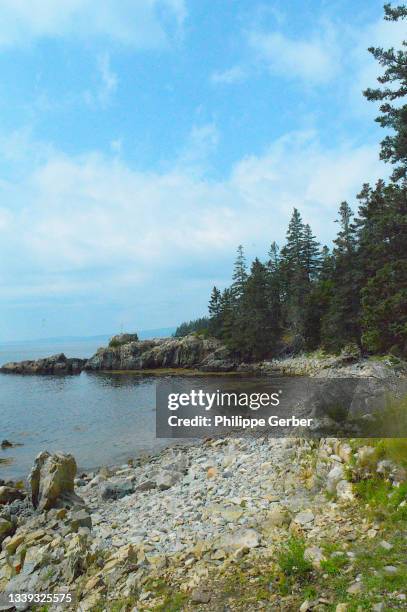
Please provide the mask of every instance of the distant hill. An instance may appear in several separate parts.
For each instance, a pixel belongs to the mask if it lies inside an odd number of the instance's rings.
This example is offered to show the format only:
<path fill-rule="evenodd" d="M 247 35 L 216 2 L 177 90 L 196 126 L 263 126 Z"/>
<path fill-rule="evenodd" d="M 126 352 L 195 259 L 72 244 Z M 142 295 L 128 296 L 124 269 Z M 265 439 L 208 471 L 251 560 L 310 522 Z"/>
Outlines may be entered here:
<path fill-rule="evenodd" d="M 1 342 L 0 344 L 4 346 L 11 346 L 44 344 L 65 344 L 73 342 L 83 342 L 98 341 L 102 345 L 107 342 L 114 333 L 106 334 L 90 336 L 65 336 L 45 338 L 41 338 L 34 340 Z M 137 331 L 137 333 L 140 339 L 147 339 L 161 337 L 167 337 L 173 335 L 177 327 L 167 327 L 165 328 L 159 328 Z"/>

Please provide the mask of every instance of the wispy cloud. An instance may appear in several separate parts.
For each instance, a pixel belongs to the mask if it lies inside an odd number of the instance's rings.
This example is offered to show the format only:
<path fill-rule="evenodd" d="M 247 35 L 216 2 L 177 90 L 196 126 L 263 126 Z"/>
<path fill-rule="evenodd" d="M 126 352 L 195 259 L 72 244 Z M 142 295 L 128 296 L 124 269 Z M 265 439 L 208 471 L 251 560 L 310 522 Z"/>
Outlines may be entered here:
<path fill-rule="evenodd" d="M 187 171 L 190 174 L 199 175 L 203 175 L 207 169 L 210 157 L 216 149 L 219 141 L 219 131 L 214 123 L 208 123 L 206 124 L 193 126 L 188 137 L 187 141 L 175 162 L 175 166 L 182 169 L 183 172 Z"/>
<path fill-rule="evenodd" d="M 245 80 L 247 75 L 246 70 L 242 67 L 237 65 L 229 69 L 222 71 L 216 71 L 212 73 L 211 78 L 211 82 L 215 84 L 231 84 L 241 82 Z"/>
<path fill-rule="evenodd" d="M 324 35 L 301 39 L 289 37 L 280 32 L 251 31 L 248 36 L 249 44 L 256 54 L 258 59 L 265 64 L 270 72 L 288 80 L 299 79 L 312 85 L 330 82 L 338 72 L 338 52 L 337 45 L 327 30 Z"/>
<path fill-rule="evenodd" d="M 156 47 L 166 43 L 168 32 L 168 15 L 173 21 L 176 29 L 181 27 L 186 15 L 186 0 L 123 0 L 119 2 L 114 0 L 45 0 L 0 0 L 0 45 L 5 46 L 24 44 L 35 39 L 60 37 L 69 38 L 84 38 L 106 37 L 114 41 L 135 47 L 147 48 Z"/>
<path fill-rule="evenodd" d="M 97 74 L 99 82 L 98 86 L 93 90 L 87 89 L 83 95 L 86 103 L 91 107 L 99 107 L 106 108 L 110 103 L 118 85 L 118 77 L 111 67 L 110 55 L 106 52 L 98 56 L 97 61 Z"/>
<path fill-rule="evenodd" d="M 9 185 L 6 204 L 0 209 L 0 256 L 5 263 L 4 299 L 22 298 L 21 286 L 28 295 L 43 293 L 44 300 L 52 286 L 52 294 L 66 286 L 59 279 L 66 278 L 70 291 L 84 292 L 87 284 L 81 282 L 81 274 L 91 275 L 93 282 L 99 280 L 98 288 L 91 288 L 98 296 L 110 293 L 118 278 L 131 278 L 130 286 L 139 285 L 158 274 L 161 279 L 170 270 L 173 275 L 181 274 L 186 262 L 193 267 L 195 276 L 215 262 L 220 274 L 228 272 L 230 254 L 239 242 L 251 245 L 255 239 L 256 254 L 265 253 L 271 239 L 283 240 L 291 208 L 297 205 L 322 239 L 329 240 L 337 230 L 333 222 L 338 204 L 343 199 L 352 199 L 364 181 L 376 179 L 383 174 L 383 167 L 377 158 L 377 147 L 354 147 L 350 141 L 336 150 L 322 146 L 315 132 L 288 134 L 271 144 L 263 155 L 248 157 L 235 164 L 228 179 L 215 181 L 196 174 L 186 160 L 184 166 L 178 161 L 165 172 L 140 172 L 113 156 L 107 157 L 96 153 L 73 157 L 54 152 L 28 175 L 18 188 Z M 208 128 L 195 128 L 191 138 L 199 146 L 216 145 L 216 132 Z M 135 279 L 133 270 L 143 270 L 143 276 Z"/>

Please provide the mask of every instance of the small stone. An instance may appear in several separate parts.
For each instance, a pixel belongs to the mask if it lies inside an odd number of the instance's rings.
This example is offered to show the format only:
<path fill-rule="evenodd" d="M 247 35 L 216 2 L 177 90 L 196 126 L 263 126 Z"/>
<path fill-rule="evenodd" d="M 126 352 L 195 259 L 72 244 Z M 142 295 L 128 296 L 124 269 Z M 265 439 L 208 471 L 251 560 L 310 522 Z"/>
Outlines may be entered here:
<path fill-rule="evenodd" d="M 100 490 L 100 496 L 102 500 L 115 500 L 120 499 L 134 492 L 134 488 L 133 484 L 129 481 L 110 481 L 102 484 Z"/>
<path fill-rule="evenodd" d="M 79 529 L 84 527 L 90 529 L 92 528 L 92 521 L 90 515 L 84 510 L 80 510 L 72 513 L 70 521 L 71 529 L 72 531 L 77 532 Z"/>
<path fill-rule="evenodd" d="M 282 506 L 278 505 L 271 509 L 267 516 L 265 524 L 266 528 L 275 527 L 281 527 L 289 524 L 290 520 L 289 514 L 287 510 Z"/>
<path fill-rule="evenodd" d="M 306 612 L 311 609 L 311 604 L 309 600 L 305 600 L 301 605 L 299 609 L 299 612 Z"/>
<path fill-rule="evenodd" d="M 392 550 L 393 546 L 393 545 L 383 540 L 383 541 L 380 542 L 380 546 L 385 550 L 388 551 Z"/>
<path fill-rule="evenodd" d="M 182 478 L 182 474 L 178 472 L 172 472 L 164 470 L 158 474 L 155 481 L 157 486 L 160 490 L 166 490 L 170 488 L 175 484 Z"/>
<path fill-rule="evenodd" d="M 193 590 L 191 594 L 191 601 L 194 603 L 200 603 L 205 604 L 210 602 L 211 596 L 209 592 L 209 591 L 197 588 L 197 589 Z"/>
<path fill-rule="evenodd" d="M 336 492 L 338 499 L 342 500 L 343 501 L 353 501 L 354 497 L 353 488 L 351 483 L 345 480 L 340 480 L 342 481 L 339 481 L 336 487 Z"/>
<path fill-rule="evenodd" d="M 209 467 L 207 471 L 207 478 L 210 479 L 211 479 L 217 476 L 218 472 L 217 468 L 215 467 Z"/>
<path fill-rule="evenodd" d="M 232 552 L 238 550 L 236 549 L 245 548 L 249 549 L 257 547 L 260 545 L 260 537 L 258 533 L 253 529 L 240 529 L 230 534 L 226 535 L 221 538 L 218 548 L 226 551 L 227 552 Z"/>
<path fill-rule="evenodd" d="M 308 511 L 303 511 L 297 514 L 294 519 L 294 522 L 302 526 L 308 525 L 312 522 L 314 521 L 314 515 L 312 511 L 306 510 Z"/>
<path fill-rule="evenodd" d="M 347 612 L 348 608 L 348 604 L 346 603 L 340 603 L 336 605 L 335 612 Z"/>
<path fill-rule="evenodd" d="M 393 575 L 397 574 L 398 570 L 398 568 L 392 565 L 386 565 L 388 566 L 384 566 L 384 572 L 389 575 Z"/>
<path fill-rule="evenodd" d="M 19 545 L 23 543 L 25 539 L 25 535 L 23 534 L 15 534 L 17 535 L 13 536 L 5 546 L 5 548 L 8 554 L 13 555 L 18 547 Z"/>
<path fill-rule="evenodd" d="M 359 582 L 355 582 L 347 589 L 347 593 L 352 595 L 356 595 L 361 593 L 362 591 L 362 584 Z"/>
<path fill-rule="evenodd" d="M 155 488 L 156 488 L 156 483 L 152 480 L 145 480 L 139 484 L 134 488 L 134 492 L 142 492 L 149 491 Z"/>
<path fill-rule="evenodd" d="M 0 542 L 8 536 L 11 535 L 14 529 L 13 524 L 8 520 L 1 518 L 0 519 Z"/>
<path fill-rule="evenodd" d="M 24 499 L 24 493 L 20 490 L 13 487 L 5 486 L 0 486 L 0 505 L 10 504 L 16 500 L 20 500 Z"/>
<path fill-rule="evenodd" d="M 67 509 L 65 508 L 59 508 L 61 509 L 57 509 L 55 515 L 58 520 L 62 520 L 66 517 L 67 513 Z"/>
<path fill-rule="evenodd" d="M 372 612 L 384 612 L 385 610 L 385 604 L 382 602 L 381 602 L 374 604 L 372 607 Z"/>
<path fill-rule="evenodd" d="M 304 554 L 304 559 L 312 563 L 313 567 L 320 570 L 321 565 L 321 561 L 325 561 L 325 557 L 321 549 L 317 546 L 310 546 L 305 549 Z"/>

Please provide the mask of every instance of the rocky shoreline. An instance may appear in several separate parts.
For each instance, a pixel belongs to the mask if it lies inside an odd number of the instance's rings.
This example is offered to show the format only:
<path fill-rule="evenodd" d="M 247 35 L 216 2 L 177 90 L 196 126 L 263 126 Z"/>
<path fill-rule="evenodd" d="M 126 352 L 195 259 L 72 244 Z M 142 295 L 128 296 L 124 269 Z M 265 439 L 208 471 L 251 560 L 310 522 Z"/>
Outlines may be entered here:
<path fill-rule="evenodd" d="M 354 610 L 339 605 L 323 586 L 323 568 L 338 552 L 327 552 L 324 541 L 339 542 L 348 577 L 343 599 L 351 601 L 368 588 L 352 569 L 355 545 L 382 538 L 381 527 L 372 520 L 361 519 L 349 475 L 359 480 L 374 472 L 381 473 L 397 488 L 407 477 L 404 469 L 389 461 L 371 461 L 375 449 L 366 446 L 354 451 L 348 442 L 332 439 L 311 442 L 297 439 L 247 438 L 209 440 L 186 447 L 166 449 L 159 454 L 111 469 L 106 468 L 74 477 L 75 465 L 73 456 L 40 454 L 30 477 L 32 502 L 19 488 L 18 498 L 2 500 L 0 526 L 2 549 L 0 556 L 0 591 L 58 592 L 63 584 L 78 600 L 67 609 L 84 611 L 95 610 L 224 610 L 226 603 L 215 585 L 230 580 L 243 569 L 250 576 L 266 567 L 278 573 L 277 562 L 279 551 L 289 538 L 302 538 L 309 570 L 321 583 L 320 592 L 305 605 L 301 594 L 295 590 L 285 594 L 273 586 L 257 601 L 228 603 L 228 610 Z M 402 609 L 406 599 L 405 590 L 393 588 L 381 598 L 389 597 L 395 609 Z M 384 568 L 390 550 L 382 550 Z M 387 563 L 397 573 L 401 568 Z M 173 606 L 175 592 L 179 607 Z M 23 610 L 30 608 L 22 604 L 16 609 Z M 386 606 L 368 609 L 384 610 Z"/>
<path fill-rule="evenodd" d="M 83 371 L 93 372 L 110 371 L 128 371 L 191 370 L 208 373 L 227 373 L 234 372 L 241 374 L 325 377 L 335 378 L 356 377 L 372 378 L 407 377 L 407 363 L 394 357 L 380 358 L 372 358 L 362 357 L 358 351 L 343 350 L 340 355 L 326 355 L 318 352 L 274 359 L 255 363 L 245 363 L 233 357 L 228 349 L 216 338 L 203 338 L 193 334 L 180 338 L 168 338 L 139 341 L 136 336 L 129 334 L 122 334 L 113 337 L 107 347 L 102 347 L 89 359 L 67 358 L 63 353 L 42 359 L 27 361 L 6 363 L 0 368 L 0 372 L 18 374 L 79 374 Z"/>

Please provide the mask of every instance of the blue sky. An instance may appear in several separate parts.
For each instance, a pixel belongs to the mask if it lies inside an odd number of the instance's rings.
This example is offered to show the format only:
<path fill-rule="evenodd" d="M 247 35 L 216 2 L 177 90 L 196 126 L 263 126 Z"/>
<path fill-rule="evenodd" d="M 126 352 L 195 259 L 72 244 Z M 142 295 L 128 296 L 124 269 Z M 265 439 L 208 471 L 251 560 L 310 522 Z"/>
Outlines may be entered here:
<path fill-rule="evenodd" d="M 374 83 L 379 70 L 366 50 L 369 45 L 397 46 L 403 38 L 402 25 L 382 21 L 382 2 L 323 1 L 179 0 L 0 0 L 0 341 L 67 335 L 89 335 L 170 326 L 205 313 L 208 295 L 213 284 L 228 285 L 237 244 L 242 243 L 249 258 L 265 255 L 272 239 L 282 244 L 292 207 L 297 206 L 322 242 L 331 242 L 337 228 L 334 221 L 340 200 L 348 199 L 352 205 L 362 183 L 388 176 L 388 168 L 378 161 L 378 144 L 383 135 L 373 120 L 377 109 L 363 98 L 361 90 Z"/>

